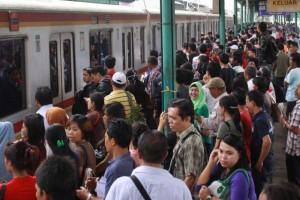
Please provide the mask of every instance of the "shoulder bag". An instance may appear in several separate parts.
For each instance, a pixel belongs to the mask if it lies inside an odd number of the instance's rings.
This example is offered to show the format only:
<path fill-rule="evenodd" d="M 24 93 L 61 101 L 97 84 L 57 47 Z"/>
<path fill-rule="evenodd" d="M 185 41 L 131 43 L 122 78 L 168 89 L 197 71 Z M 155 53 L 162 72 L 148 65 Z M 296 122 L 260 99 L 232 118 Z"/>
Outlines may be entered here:
<path fill-rule="evenodd" d="M 95 174 L 93 170 L 89 167 L 88 166 L 87 164 L 88 160 L 87 152 L 84 146 L 82 145 L 80 145 L 84 151 L 85 157 L 85 161 L 83 167 L 83 172 L 81 176 L 82 183 L 80 184 L 83 186 L 84 186 L 87 180 L 92 177 L 95 177 Z"/>
<path fill-rule="evenodd" d="M 130 176 L 131 180 L 133 181 L 135 185 L 138 189 L 141 194 L 145 200 L 151 200 L 150 196 L 148 194 L 143 186 L 139 180 L 135 175 L 131 175 L 133 176 Z"/>

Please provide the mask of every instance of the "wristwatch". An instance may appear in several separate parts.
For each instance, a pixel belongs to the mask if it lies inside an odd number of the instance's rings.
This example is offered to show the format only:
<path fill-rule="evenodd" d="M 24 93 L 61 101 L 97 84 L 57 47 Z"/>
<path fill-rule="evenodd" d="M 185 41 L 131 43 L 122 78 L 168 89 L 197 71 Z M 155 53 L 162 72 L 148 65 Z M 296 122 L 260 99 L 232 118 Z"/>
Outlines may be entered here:
<path fill-rule="evenodd" d="M 206 200 L 211 200 L 212 199 L 212 195 L 211 197 L 210 195 L 206 197 Z"/>

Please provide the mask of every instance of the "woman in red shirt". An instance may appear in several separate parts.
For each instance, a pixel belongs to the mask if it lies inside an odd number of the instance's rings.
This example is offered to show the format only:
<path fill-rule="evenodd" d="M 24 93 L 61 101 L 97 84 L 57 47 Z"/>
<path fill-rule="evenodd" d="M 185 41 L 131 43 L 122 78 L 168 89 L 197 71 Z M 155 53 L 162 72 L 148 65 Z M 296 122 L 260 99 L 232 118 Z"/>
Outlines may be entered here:
<path fill-rule="evenodd" d="M 7 170 L 12 174 L 13 178 L 10 182 L 7 183 L 4 195 L 4 200 L 24 200 L 22 199 L 31 200 L 36 200 L 36 191 L 35 186 L 36 182 L 36 178 L 31 176 L 27 174 L 27 170 L 31 168 L 33 164 L 38 158 L 38 149 L 36 146 L 32 146 L 27 143 L 23 141 L 18 141 L 14 143 L 9 143 L 6 148 L 4 153 L 5 161 L 4 159 L 5 165 Z M 1 183 L 1 190 L 3 186 Z"/>

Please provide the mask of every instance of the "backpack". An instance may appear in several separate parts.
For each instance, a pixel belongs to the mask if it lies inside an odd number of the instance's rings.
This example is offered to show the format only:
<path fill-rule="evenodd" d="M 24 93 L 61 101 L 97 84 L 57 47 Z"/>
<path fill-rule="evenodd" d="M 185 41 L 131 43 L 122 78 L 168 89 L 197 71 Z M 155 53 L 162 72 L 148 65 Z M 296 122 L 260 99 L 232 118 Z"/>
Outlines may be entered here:
<path fill-rule="evenodd" d="M 272 37 L 270 37 L 267 39 L 266 48 L 264 54 L 265 59 L 266 57 L 266 63 L 268 64 L 272 64 L 276 61 L 277 57 L 278 50 L 276 45 L 275 44 L 272 39 Z"/>
<path fill-rule="evenodd" d="M 84 99 L 84 90 L 82 89 L 80 90 L 75 94 L 74 101 L 72 108 L 72 114 L 84 114 L 84 115 L 86 114 L 88 109 L 87 110 L 87 105 Z"/>

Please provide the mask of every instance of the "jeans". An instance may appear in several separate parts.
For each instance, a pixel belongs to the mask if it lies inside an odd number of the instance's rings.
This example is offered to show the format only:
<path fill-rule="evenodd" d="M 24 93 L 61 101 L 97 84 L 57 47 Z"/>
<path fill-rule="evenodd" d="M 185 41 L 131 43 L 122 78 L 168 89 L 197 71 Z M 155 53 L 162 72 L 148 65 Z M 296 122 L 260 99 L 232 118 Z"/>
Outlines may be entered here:
<path fill-rule="evenodd" d="M 286 154 L 286 163 L 287 171 L 288 181 L 300 187 L 300 156 L 293 156 Z"/>
<path fill-rule="evenodd" d="M 265 184 L 269 184 L 272 183 L 273 173 L 273 167 L 274 165 L 270 163 L 271 164 L 266 165 L 264 164 L 262 168 L 261 172 L 258 172 L 255 167 L 255 165 L 252 166 L 252 175 L 254 182 L 256 195 L 259 196 L 265 185 Z"/>

